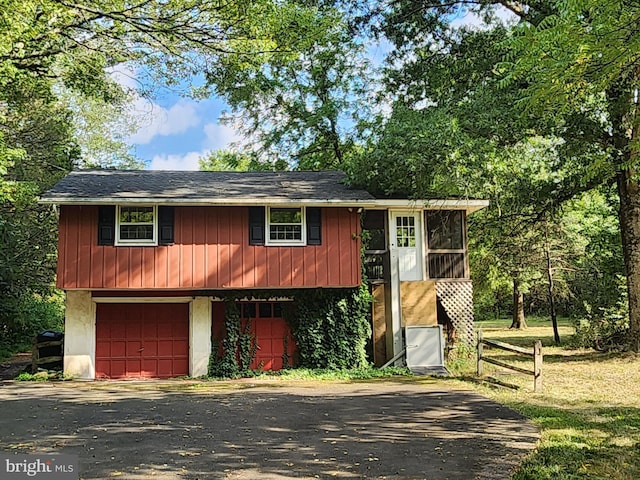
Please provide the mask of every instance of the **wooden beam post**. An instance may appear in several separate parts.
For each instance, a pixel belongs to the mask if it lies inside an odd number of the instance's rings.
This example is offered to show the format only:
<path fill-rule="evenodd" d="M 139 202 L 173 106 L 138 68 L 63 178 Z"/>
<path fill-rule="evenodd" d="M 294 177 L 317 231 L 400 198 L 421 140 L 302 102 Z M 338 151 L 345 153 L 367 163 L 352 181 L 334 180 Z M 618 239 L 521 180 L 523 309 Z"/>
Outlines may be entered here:
<path fill-rule="evenodd" d="M 31 373 L 33 374 L 37 373 L 38 369 L 39 354 L 38 343 L 37 337 L 34 337 L 32 343 L 32 368 Z"/>
<path fill-rule="evenodd" d="M 483 349 L 483 333 L 480 329 L 477 334 L 477 375 L 482 377 L 483 373 L 483 365 L 482 361 Z"/>
<path fill-rule="evenodd" d="M 542 367 L 543 359 L 542 348 L 542 344 L 539 340 L 535 342 L 533 354 L 534 358 L 534 392 L 541 391 L 542 387 Z"/>

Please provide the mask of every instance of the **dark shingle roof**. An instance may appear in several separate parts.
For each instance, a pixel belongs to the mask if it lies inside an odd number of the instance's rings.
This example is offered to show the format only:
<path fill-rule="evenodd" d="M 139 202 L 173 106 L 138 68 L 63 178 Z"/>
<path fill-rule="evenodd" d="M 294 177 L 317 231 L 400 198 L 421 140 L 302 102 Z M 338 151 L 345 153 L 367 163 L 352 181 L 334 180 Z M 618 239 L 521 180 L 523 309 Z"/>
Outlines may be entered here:
<path fill-rule="evenodd" d="M 217 172 L 195 171 L 154 171 L 144 170 L 136 171 L 114 170 L 79 170 L 71 173 L 39 198 L 42 203 L 66 204 L 71 203 L 100 203 L 129 202 L 219 204 L 280 203 L 370 203 L 374 198 L 367 191 L 349 188 L 344 182 L 346 176 L 343 172 L 331 171 L 312 172 L 306 171 L 282 172 Z"/>

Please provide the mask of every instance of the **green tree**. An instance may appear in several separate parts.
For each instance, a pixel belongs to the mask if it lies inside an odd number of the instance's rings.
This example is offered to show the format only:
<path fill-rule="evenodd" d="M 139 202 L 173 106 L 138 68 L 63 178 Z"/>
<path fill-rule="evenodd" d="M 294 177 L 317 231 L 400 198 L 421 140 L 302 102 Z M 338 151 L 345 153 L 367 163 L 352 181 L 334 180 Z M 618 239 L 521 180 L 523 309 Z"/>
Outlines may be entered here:
<path fill-rule="evenodd" d="M 374 185 L 377 174 L 381 174 L 380 189 L 390 192 L 405 188 L 409 194 L 441 192 L 456 195 L 487 195 L 485 187 L 494 184 L 496 158 L 508 163 L 509 152 L 537 138 L 547 139 L 551 155 L 546 165 L 549 181 L 539 183 L 534 191 L 521 189 L 522 200 L 531 206 L 530 220 L 542 220 L 549 214 L 554 218 L 561 206 L 576 196 L 617 179 L 620 187 L 620 221 L 625 248 L 635 243 L 625 238 L 640 223 L 630 220 L 624 197 L 634 190 L 627 168 L 634 157 L 634 132 L 638 131 L 629 121 L 635 111 L 634 90 L 637 61 L 634 46 L 637 41 L 637 7 L 614 2 L 604 6 L 582 2 L 527 2 L 516 4 L 508 2 L 437 2 L 416 4 L 410 1 L 398 1 L 365 17 L 373 22 L 374 31 L 386 36 L 393 44 L 386 73 L 386 92 L 395 102 L 392 116 L 377 130 L 364 156 L 369 157 L 354 164 L 355 176 Z M 472 10 L 486 21 L 483 29 L 452 27 L 451 20 L 466 10 Z M 514 26 L 504 26 L 494 15 L 496 7 L 506 8 L 514 14 Z M 626 258 L 628 277 L 632 282 L 634 265 L 640 265 L 628 252 Z M 405 152 L 407 148 L 409 156 L 394 160 L 393 150 Z M 611 49 L 605 52 L 611 36 L 616 36 Z M 632 327 L 631 338 L 637 337 Z"/>
<path fill-rule="evenodd" d="M 83 0 L 79 2 L 52 0 L 0 0 L 0 336 L 13 342 L 15 333 L 27 334 L 23 328 L 26 308 L 39 298 L 46 302 L 54 279 L 56 219 L 53 211 L 36 204 L 36 197 L 75 166 L 138 166 L 126 144 L 128 120 L 120 115 L 128 93 L 108 75 L 109 69 L 122 64 L 135 69 L 143 84 L 176 86 L 182 82 L 191 83 L 199 74 L 210 72 L 231 55 L 239 64 L 248 61 L 259 63 L 278 53 L 283 58 L 307 44 L 309 35 L 321 36 L 322 31 L 307 32 L 298 21 L 317 10 L 295 1 L 253 0 L 234 0 L 223 3 L 200 0 L 153 0 L 134 2 L 119 0 Z M 150 90 L 141 88 L 139 94 L 150 94 Z"/>
<path fill-rule="evenodd" d="M 640 117 L 638 113 L 638 90 L 640 86 L 640 71 L 637 53 L 640 49 L 640 31 L 637 27 L 640 16 L 640 5 L 619 1 L 604 2 L 570 0 L 557 4 L 557 10 L 537 24 L 521 24 L 510 42 L 513 52 L 508 61 L 500 66 L 505 69 L 507 83 L 527 82 L 523 92 L 523 103 L 528 111 L 554 115 L 565 118 L 581 114 L 588 115 L 595 126 L 592 142 L 606 153 L 602 164 L 592 163 L 588 166 L 595 170 L 605 169 L 617 183 L 620 202 L 619 216 L 626 271 L 629 312 L 629 345 L 636 351 L 640 350 L 640 182 L 637 175 L 640 158 Z"/>
<path fill-rule="evenodd" d="M 261 162 L 256 155 L 249 153 L 240 153 L 235 151 L 225 150 L 217 150 L 204 157 L 199 159 L 199 170 L 206 171 L 248 171 L 271 170 L 284 170 L 288 169 L 288 165 L 282 161 L 273 163 L 265 161 Z"/>
<path fill-rule="evenodd" d="M 208 79 L 218 94 L 224 97 L 232 108 L 225 121 L 240 127 L 244 137 L 252 141 L 244 147 L 262 162 L 287 164 L 289 168 L 312 169 L 340 168 L 354 147 L 355 127 L 359 120 L 366 115 L 368 105 L 366 75 L 369 70 L 362 43 L 351 34 L 339 11 L 331 8 L 318 8 L 312 13 L 298 14 L 296 29 L 304 28 L 310 33 L 297 52 L 283 52 L 251 61 L 237 55 L 226 56 L 213 70 L 208 72 Z"/>

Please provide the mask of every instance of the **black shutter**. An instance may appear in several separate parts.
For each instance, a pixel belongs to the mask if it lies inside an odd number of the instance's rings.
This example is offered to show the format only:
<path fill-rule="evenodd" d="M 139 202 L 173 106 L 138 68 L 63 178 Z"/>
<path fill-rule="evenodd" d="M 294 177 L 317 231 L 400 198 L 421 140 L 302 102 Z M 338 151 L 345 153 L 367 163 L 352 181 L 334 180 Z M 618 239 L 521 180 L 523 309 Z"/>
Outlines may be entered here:
<path fill-rule="evenodd" d="M 249 245 L 265 245 L 265 207 L 249 207 Z"/>
<path fill-rule="evenodd" d="M 108 206 L 99 206 L 98 223 L 98 245 L 114 245 L 115 229 L 115 214 L 116 208 L 113 204 Z"/>
<path fill-rule="evenodd" d="M 307 245 L 320 245 L 322 240 L 321 229 L 322 218 L 321 213 L 321 208 L 315 207 L 307 207 L 306 210 L 307 236 Z"/>
<path fill-rule="evenodd" d="M 158 206 L 158 245 L 170 245 L 174 244 L 174 207 L 166 206 Z"/>

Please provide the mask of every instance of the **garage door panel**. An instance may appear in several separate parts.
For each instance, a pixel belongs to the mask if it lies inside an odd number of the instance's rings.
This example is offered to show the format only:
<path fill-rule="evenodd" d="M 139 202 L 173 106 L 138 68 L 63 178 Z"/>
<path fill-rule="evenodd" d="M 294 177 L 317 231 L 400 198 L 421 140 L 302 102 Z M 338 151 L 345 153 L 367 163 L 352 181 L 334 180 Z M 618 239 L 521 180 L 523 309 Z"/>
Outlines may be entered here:
<path fill-rule="evenodd" d="M 181 359 L 174 360 L 173 367 L 175 376 L 183 376 L 188 374 L 189 368 L 189 363 L 188 358 L 179 358 Z M 182 372 L 188 372 L 186 373 L 180 373 Z"/>
<path fill-rule="evenodd" d="M 246 328 L 247 322 L 249 322 L 249 332 L 254 335 L 256 344 L 258 348 L 251 364 L 251 369 L 278 370 L 283 368 L 283 356 L 285 352 L 285 336 L 287 340 L 287 356 L 291 359 L 296 348 L 295 342 L 291 335 L 289 325 L 281 316 L 282 310 L 277 302 L 241 302 L 241 312 L 244 317 L 241 322 L 243 332 Z M 214 316 L 213 329 L 213 336 L 221 337 L 220 327 L 217 331 L 217 325 L 223 325 L 224 319 L 224 309 L 214 303 L 213 312 Z M 258 319 L 254 314 L 258 312 Z"/>
<path fill-rule="evenodd" d="M 169 339 L 173 337 L 173 329 L 171 323 L 165 319 L 159 319 L 157 326 L 157 334 L 158 338 L 165 338 Z"/>
<path fill-rule="evenodd" d="M 128 358 L 135 357 L 139 357 L 140 355 L 141 344 L 140 340 L 135 340 L 133 341 L 127 341 L 124 356 Z M 113 357 L 113 352 L 112 355 Z"/>
<path fill-rule="evenodd" d="M 125 360 L 114 360 L 109 366 L 111 370 L 111 374 L 109 376 L 113 378 L 122 377 L 126 375 L 127 367 Z"/>
<path fill-rule="evenodd" d="M 173 376 L 174 372 L 173 371 L 173 361 L 170 359 L 159 359 L 157 363 L 157 369 L 158 373 L 162 376 Z"/>
<path fill-rule="evenodd" d="M 143 329 L 143 334 L 145 338 L 155 338 L 158 336 L 157 333 L 157 325 L 152 322 L 148 321 L 145 321 Z"/>
<path fill-rule="evenodd" d="M 139 376 L 150 378 L 157 376 L 160 376 L 161 373 L 158 368 L 158 362 L 155 358 L 154 360 L 145 360 L 141 362 L 141 375 Z"/>
<path fill-rule="evenodd" d="M 138 339 L 142 338 L 143 333 L 142 330 L 142 324 L 138 321 L 132 318 L 127 322 L 123 325 L 117 327 L 115 332 L 112 331 L 112 336 L 120 336 L 123 338 L 134 338 Z"/>
<path fill-rule="evenodd" d="M 265 319 L 255 320 L 255 327 L 257 337 L 261 337 L 270 338 L 271 336 L 271 322 Z"/>
<path fill-rule="evenodd" d="M 126 356 L 126 350 L 127 344 L 125 340 L 120 341 L 116 340 L 106 345 L 110 345 L 110 351 L 106 354 L 115 357 L 122 357 Z"/>
<path fill-rule="evenodd" d="M 159 340 L 158 343 L 158 355 L 162 357 L 166 357 L 164 356 L 171 357 L 173 354 L 173 341 L 169 339 L 170 340 Z"/>
<path fill-rule="evenodd" d="M 96 377 L 101 378 L 143 377 L 166 378 L 187 375 L 189 348 L 188 340 L 189 328 L 189 313 L 188 304 L 98 304 L 96 316 Z"/>
<path fill-rule="evenodd" d="M 111 355 L 111 343 L 107 342 L 99 341 L 97 341 L 96 346 L 96 357 L 107 357 Z"/>
<path fill-rule="evenodd" d="M 189 353 L 189 346 L 183 342 L 179 342 L 175 341 L 173 343 L 173 355 L 176 356 L 186 357 Z"/>
<path fill-rule="evenodd" d="M 284 352 L 284 341 L 282 338 L 279 342 L 276 338 L 276 340 L 272 340 L 271 345 L 272 343 L 271 350 L 274 355 L 282 356 Z"/>
<path fill-rule="evenodd" d="M 140 360 L 132 359 L 128 359 L 125 361 L 126 367 L 125 371 L 124 376 L 128 377 L 147 376 L 142 374 L 143 370 L 142 371 L 142 366 L 143 362 Z"/>

